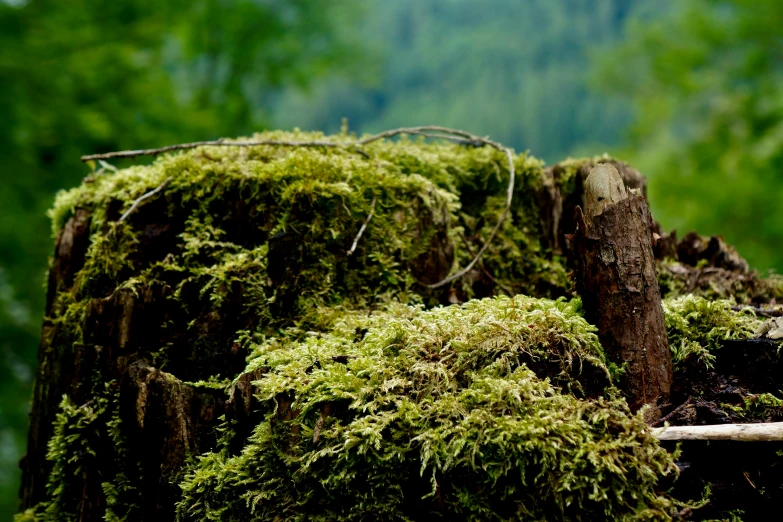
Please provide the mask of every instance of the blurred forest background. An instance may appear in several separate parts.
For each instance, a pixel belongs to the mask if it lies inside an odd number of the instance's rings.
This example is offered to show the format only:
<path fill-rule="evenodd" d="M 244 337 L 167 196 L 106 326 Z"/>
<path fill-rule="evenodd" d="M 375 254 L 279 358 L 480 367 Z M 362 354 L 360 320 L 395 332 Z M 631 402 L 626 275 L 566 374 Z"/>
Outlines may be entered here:
<path fill-rule="evenodd" d="M 403 125 L 441 124 L 486 135 L 552 163 L 572 155 L 614 154 L 638 167 L 649 178 L 653 215 L 667 227 L 723 235 L 758 269 L 783 271 L 783 28 L 783 4 L 778 0 L 496 0 L 487 3 L 467 0 L 121 0 L 0 0 L 0 286 L 0 517 L 7 519 L 16 509 L 20 457 L 26 445 L 27 418 L 44 298 L 44 277 L 54 243 L 46 213 L 57 190 L 79 184 L 89 169 L 78 160 L 81 154 L 249 134 L 266 128 L 339 129 L 342 116 L 356 132 L 372 132 Z"/>

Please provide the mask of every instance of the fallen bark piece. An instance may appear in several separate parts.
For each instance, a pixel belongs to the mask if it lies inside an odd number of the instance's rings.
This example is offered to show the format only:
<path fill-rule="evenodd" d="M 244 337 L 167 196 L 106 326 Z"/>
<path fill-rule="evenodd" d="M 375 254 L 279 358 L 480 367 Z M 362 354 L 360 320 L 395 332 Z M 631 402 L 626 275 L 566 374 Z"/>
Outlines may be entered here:
<path fill-rule="evenodd" d="M 723 440 L 753 442 L 764 441 L 783 441 L 783 422 L 775 422 L 773 423 L 736 424 L 728 424 L 697 426 L 670 426 L 652 429 L 652 435 L 660 440 Z"/>

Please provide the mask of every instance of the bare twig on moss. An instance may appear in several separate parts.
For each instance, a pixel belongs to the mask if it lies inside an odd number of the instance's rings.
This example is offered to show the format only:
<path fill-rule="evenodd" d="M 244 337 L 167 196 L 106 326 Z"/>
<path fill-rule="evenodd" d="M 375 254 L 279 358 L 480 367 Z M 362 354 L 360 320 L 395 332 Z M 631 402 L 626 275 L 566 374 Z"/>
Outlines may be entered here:
<path fill-rule="evenodd" d="M 135 200 L 131 207 L 119 218 L 118 223 L 126 220 L 137 208 L 140 203 L 149 198 L 155 195 L 161 191 L 167 185 L 171 178 L 166 178 L 159 186 L 152 190 L 144 194 Z"/>
<path fill-rule="evenodd" d="M 481 269 L 484 274 L 499 287 L 503 290 L 510 296 L 516 295 L 515 294 L 512 289 L 502 283 L 493 276 L 486 268 L 482 263 Z M 465 246 L 471 256 L 475 257 L 475 254 L 468 241 L 466 237 L 462 233 L 458 233 Z"/>
<path fill-rule="evenodd" d="M 496 236 L 510 211 L 515 181 L 515 171 L 512 150 L 499 143 L 461 130 L 438 126 L 418 126 L 392 129 L 360 139 L 354 142 L 305 141 L 301 142 L 281 140 L 226 141 L 222 139 L 211 141 L 204 141 L 173 145 L 152 149 L 132 150 L 82 156 L 82 161 L 127 158 L 148 155 L 156 155 L 177 150 L 191 149 L 204 146 L 226 146 L 247 147 L 264 145 L 294 147 L 328 147 L 349 149 L 365 157 L 370 157 L 361 147 L 379 140 L 407 134 L 442 139 L 461 141 L 475 146 L 484 145 L 505 153 L 508 160 L 509 178 L 505 207 L 495 226 L 479 251 L 467 266 L 437 283 L 424 285 L 428 288 L 436 289 L 446 285 L 462 277 L 470 271 L 487 250 Z M 355 241 L 359 239 L 365 227 L 362 227 Z M 136 204 L 134 205 L 127 214 L 135 208 Z M 352 254 L 355 246 L 348 253 Z"/>
<path fill-rule="evenodd" d="M 348 257 L 352 255 L 357 247 L 358 242 L 363 234 L 366 228 L 370 221 L 373 216 L 377 199 L 374 195 L 371 205 L 371 209 L 367 217 L 363 223 L 359 231 L 355 237 L 353 242 L 350 248 L 347 252 Z"/>
<path fill-rule="evenodd" d="M 81 162 L 86 162 L 92 160 L 99 160 L 123 158 L 132 158 L 140 156 L 156 156 L 163 153 L 179 150 L 185 150 L 192 149 L 204 146 L 227 146 L 246 147 L 268 145 L 273 146 L 296 147 L 342 147 L 347 146 L 341 143 L 322 141 L 311 141 L 301 142 L 281 140 L 226 141 L 222 139 L 210 141 L 203 141 L 165 146 L 160 148 L 131 150 L 81 156 Z M 367 155 L 362 150 L 362 155 Z"/>
<path fill-rule="evenodd" d="M 468 265 L 454 274 L 436 283 L 424 285 L 432 290 L 446 285 L 462 277 L 469 272 L 487 250 L 497 234 L 510 211 L 515 180 L 515 173 L 513 155 L 510 149 L 487 138 L 476 136 L 464 131 L 437 126 L 420 126 L 388 130 L 359 140 L 359 145 L 365 145 L 381 139 L 388 138 L 403 134 L 419 135 L 433 137 L 433 132 L 437 138 L 457 137 L 466 140 L 471 143 L 487 145 L 505 153 L 508 160 L 509 180 L 505 207 L 495 226 L 479 251 Z"/>
<path fill-rule="evenodd" d="M 743 311 L 747 310 L 752 311 L 757 315 L 767 317 L 783 317 L 783 309 L 779 309 L 775 308 L 766 309 L 750 306 L 730 306 L 731 310 L 738 311 Z"/>

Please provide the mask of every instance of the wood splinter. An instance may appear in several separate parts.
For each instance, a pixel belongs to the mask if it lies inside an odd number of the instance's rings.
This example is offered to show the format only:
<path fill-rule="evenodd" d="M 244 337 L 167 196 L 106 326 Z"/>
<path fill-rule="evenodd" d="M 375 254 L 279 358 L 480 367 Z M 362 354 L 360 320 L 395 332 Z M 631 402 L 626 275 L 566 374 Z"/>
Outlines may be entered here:
<path fill-rule="evenodd" d="M 598 327 L 600 340 L 610 361 L 624 368 L 619 384 L 634 411 L 646 405 L 645 418 L 651 424 L 662 417 L 658 406 L 669 397 L 672 380 L 672 366 L 654 260 L 652 218 L 644 197 L 626 189 L 617 169 L 612 164 L 604 163 L 595 166 L 586 180 L 584 194 L 585 212 L 577 207 L 575 217 L 577 226 L 574 243 L 577 265 L 575 272 L 577 290 L 582 298 L 586 319 Z"/>

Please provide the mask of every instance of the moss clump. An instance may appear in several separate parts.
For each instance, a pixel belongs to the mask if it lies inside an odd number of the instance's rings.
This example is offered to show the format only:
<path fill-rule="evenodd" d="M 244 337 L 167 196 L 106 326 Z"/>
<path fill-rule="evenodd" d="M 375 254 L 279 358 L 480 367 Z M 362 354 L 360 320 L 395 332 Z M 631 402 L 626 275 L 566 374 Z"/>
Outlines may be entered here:
<path fill-rule="evenodd" d="M 663 305 L 670 348 L 672 352 L 673 362 L 676 366 L 688 360 L 694 361 L 709 368 L 713 363 L 716 357 L 714 352 L 720 348 L 720 341 L 728 339 L 741 339 L 751 337 L 761 322 L 752 312 L 731 310 L 732 302 L 727 300 L 711 301 L 699 296 L 686 295 L 677 298 L 664 300 Z"/>
<path fill-rule="evenodd" d="M 722 403 L 721 407 L 729 411 L 743 422 L 780 422 L 783 418 L 783 400 L 772 393 L 764 393 L 750 395 L 743 398 L 742 404 L 738 405 Z M 782 391 L 779 395 L 783 395 Z"/>
<path fill-rule="evenodd" d="M 404 306 L 370 315 L 349 313 L 337 320 L 331 331 L 296 342 L 272 339 L 254 346 L 249 371 L 263 369 L 263 376 L 253 384 L 266 415 L 238 455 L 224 450 L 201 456 L 181 483 L 185 495 L 178 506 L 179 519 L 328 520 L 424 520 L 433 516 L 470 520 L 667 518 L 671 503 L 654 490 L 659 477 L 675 470 L 670 456 L 657 445 L 639 416 L 633 416 L 609 384 L 609 374 L 594 329 L 579 314 L 579 302 L 550 301 L 520 296 L 482 300 L 429 311 Z"/>
<path fill-rule="evenodd" d="M 102 518 L 110 522 L 138 518 L 138 507 L 134 502 L 139 500 L 137 486 L 140 478 L 132 462 L 128 461 L 126 443 L 121 429 L 116 396 L 110 393 L 101 393 L 83 405 L 76 405 L 65 395 L 61 401 L 54 426 L 54 435 L 48 442 L 48 459 L 54 463 L 46 486 L 48 500 L 15 516 L 15 522 L 77 521 L 94 514 L 93 510 L 98 506 L 96 486 L 102 490 L 105 505 L 102 509 Z M 111 475 L 102 475 L 102 470 L 114 469 Z M 107 392 L 114 383 L 108 383 L 104 387 Z"/>

